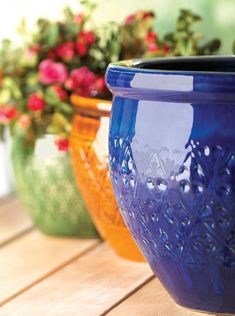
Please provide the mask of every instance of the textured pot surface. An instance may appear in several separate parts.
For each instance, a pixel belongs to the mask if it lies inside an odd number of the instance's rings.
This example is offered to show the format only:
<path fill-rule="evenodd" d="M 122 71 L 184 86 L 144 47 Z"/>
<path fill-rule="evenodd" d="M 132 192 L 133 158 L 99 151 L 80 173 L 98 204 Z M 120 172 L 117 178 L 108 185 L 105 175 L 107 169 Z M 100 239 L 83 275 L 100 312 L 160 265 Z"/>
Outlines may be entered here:
<path fill-rule="evenodd" d="M 235 313 L 235 123 L 235 58 L 214 57 L 184 59 L 180 58 L 164 59 L 109 66 L 106 77 L 107 83 L 114 96 L 109 141 L 111 177 L 117 200 L 126 223 L 152 268 L 163 284 L 178 304 L 193 309 L 221 313 Z"/>
<path fill-rule="evenodd" d="M 37 158 L 34 152 L 27 152 L 20 140 L 13 141 L 12 154 L 13 165 L 16 189 L 17 193 L 22 201 L 36 226 L 43 232 L 50 235 L 67 236 L 75 236 L 83 238 L 96 237 L 98 236 L 94 226 L 86 209 L 83 201 L 77 189 L 70 162 L 69 154 L 62 154 L 57 157 Z"/>
<path fill-rule="evenodd" d="M 88 209 L 101 235 L 111 246 L 115 250 L 117 254 L 125 258 L 138 261 L 144 260 L 130 234 L 124 223 L 117 206 L 112 187 L 108 170 L 108 133 L 110 109 L 111 105 L 110 102 L 99 100 L 85 98 L 74 96 L 71 102 L 76 106 L 78 113 L 74 116 L 72 132 L 70 140 L 73 165 L 78 185 Z"/>

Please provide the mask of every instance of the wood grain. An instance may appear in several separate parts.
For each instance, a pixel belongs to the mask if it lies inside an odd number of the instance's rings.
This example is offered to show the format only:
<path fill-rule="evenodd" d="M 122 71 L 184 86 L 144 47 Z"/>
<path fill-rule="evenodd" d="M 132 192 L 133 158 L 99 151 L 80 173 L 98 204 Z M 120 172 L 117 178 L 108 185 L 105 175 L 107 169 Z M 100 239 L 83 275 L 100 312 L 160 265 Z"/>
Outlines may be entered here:
<path fill-rule="evenodd" d="M 89 253 L 73 262 L 28 290 L 2 307 L 1 315 L 9 315 L 14 316 L 18 315 L 31 316 L 31 315 L 38 316 L 44 315 L 51 316 L 62 316 L 66 315 L 73 316 L 95 316 L 100 315 L 135 289 L 152 276 L 152 272 L 146 263 L 136 263 L 117 257 L 107 245 L 102 244 Z M 124 315 L 131 315 L 125 313 Z"/>
<path fill-rule="evenodd" d="M 24 209 L 20 203 L 17 199 L 12 197 L 9 197 L 2 200 L 0 204 L 0 246 L 19 235 L 26 231 L 32 227 L 32 224 L 27 214 L 26 214 Z"/>
<path fill-rule="evenodd" d="M 13 297 L 27 288 L 36 283 L 75 258 L 95 245 L 100 242 L 97 240 L 82 240 L 50 237 L 43 235 L 37 231 L 33 231 L 21 237 L 2 248 L 0 252 L 0 306 Z"/>
<path fill-rule="evenodd" d="M 119 316 L 123 315 L 140 316 L 199 316 L 212 316 L 212 314 L 209 314 L 191 311 L 181 307 L 174 303 L 173 299 L 169 295 L 166 291 L 161 284 L 158 279 L 154 279 L 130 297 L 107 314 L 109 316 Z"/>

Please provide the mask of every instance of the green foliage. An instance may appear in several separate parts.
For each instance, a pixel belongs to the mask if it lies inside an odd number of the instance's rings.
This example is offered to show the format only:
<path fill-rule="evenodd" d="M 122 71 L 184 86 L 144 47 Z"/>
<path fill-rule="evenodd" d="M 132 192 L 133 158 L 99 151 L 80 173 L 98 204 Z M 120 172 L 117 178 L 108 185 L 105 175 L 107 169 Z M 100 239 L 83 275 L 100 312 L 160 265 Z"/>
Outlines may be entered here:
<path fill-rule="evenodd" d="M 189 10 L 181 9 L 176 25 L 176 30 L 173 32 L 165 35 L 164 40 L 170 48 L 172 55 L 177 56 L 187 56 L 204 55 L 208 55 L 216 53 L 220 47 L 220 39 L 214 39 L 200 46 L 200 42 L 203 36 L 203 34 L 194 31 L 194 27 L 197 22 L 202 22 L 202 18 L 198 15 Z"/>
<path fill-rule="evenodd" d="M 1 123 L 0 126 L 0 141 L 4 141 L 4 127 Z"/>
<path fill-rule="evenodd" d="M 32 34 L 28 31 L 26 23 L 23 19 L 18 29 L 24 40 L 24 44 L 19 47 L 15 48 L 8 39 L 3 40 L 0 51 L 0 137 L 3 137 L 4 129 L 8 126 L 13 136 L 23 138 L 25 143 L 33 147 L 37 138 L 41 137 L 47 133 L 52 133 L 62 137 L 67 137 L 71 129 L 71 121 L 75 110 L 70 103 L 70 97 L 72 93 L 88 97 L 97 97 L 107 99 L 111 98 L 110 92 L 102 85 L 107 65 L 111 62 L 144 57 L 199 55 L 216 53 L 220 46 L 220 41 L 215 38 L 204 44 L 200 43 L 203 36 L 194 30 L 194 25 L 202 21 L 201 17 L 188 10 L 181 10 L 174 31 L 160 38 L 153 28 L 155 17 L 154 13 L 150 11 L 140 10 L 128 16 L 122 23 L 112 22 L 97 27 L 93 19 L 93 15 L 96 5 L 91 0 L 80 0 L 84 10 L 78 14 L 69 7 L 65 7 L 63 11 L 63 18 L 58 21 L 51 21 L 41 17 L 37 22 L 37 30 Z M 54 69 L 39 70 L 44 61 L 49 62 Z M 40 75 L 44 71 L 50 77 L 51 81 L 43 81 Z M 63 81 L 60 76 L 55 80 L 52 76 L 64 71 Z M 32 101 L 32 97 L 37 99 Z"/>

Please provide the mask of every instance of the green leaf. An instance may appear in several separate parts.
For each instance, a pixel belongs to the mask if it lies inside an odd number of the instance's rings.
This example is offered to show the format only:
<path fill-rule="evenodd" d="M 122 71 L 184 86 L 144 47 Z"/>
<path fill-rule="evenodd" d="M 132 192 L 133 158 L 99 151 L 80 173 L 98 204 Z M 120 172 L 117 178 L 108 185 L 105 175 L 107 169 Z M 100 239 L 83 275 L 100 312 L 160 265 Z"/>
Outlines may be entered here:
<path fill-rule="evenodd" d="M 72 20 L 74 15 L 73 12 L 70 7 L 68 7 L 68 6 L 64 8 L 63 11 L 64 15 L 68 21 L 71 21 Z"/>
<path fill-rule="evenodd" d="M 5 129 L 4 125 L 0 124 L 0 141 L 3 142 L 4 140 L 4 129 Z"/>
<path fill-rule="evenodd" d="M 59 105 L 59 106 L 61 110 L 64 114 L 69 114 L 69 115 L 74 113 L 74 109 L 71 105 L 71 104 L 65 102 L 61 102 Z"/>
<path fill-rule="evenodd" d="M 48 46 L 54 48 L 58 40 L 59 36 L 59 25 L 56 23 L 52 23 L 48 25 L 45 36 L 47 41 Z"/>
<path fill-rule="evenodd" d="M 234 55 L 235 53 L 235 41 L 234 39 L 232 46 L 232 51 Z"/>
<path fill-rule="evenodd" d="M 53 116 L 51 121 L 50 128 L 48 129 L 52 130 L 53 129 L 57 131 L 56 133 L 65 133 L 69 132 L 71 127 L 68 119 L 62 113 L 56 112 Z"/>
<path fill-rule="evenodd" d="M 218 51 L 221 45 L 221 41 L 218 39 L 214 39 L 210 41 L 199 47 L 198 48 L 198 54 L 203 55 L 209 55 L 214 53 Z"/>
<path fill-rule="evenodd" d="M 60 101 L 58 97 L 51 87 L 48 87 L 45 91 L 45 101 L 49 104 L 53 106 L 59 106 Z"/>

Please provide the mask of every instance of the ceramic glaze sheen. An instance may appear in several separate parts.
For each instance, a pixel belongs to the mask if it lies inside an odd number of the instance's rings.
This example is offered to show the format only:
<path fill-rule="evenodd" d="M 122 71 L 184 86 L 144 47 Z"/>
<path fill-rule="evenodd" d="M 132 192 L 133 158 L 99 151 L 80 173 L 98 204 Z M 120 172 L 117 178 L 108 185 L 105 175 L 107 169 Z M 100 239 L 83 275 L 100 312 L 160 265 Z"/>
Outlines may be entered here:
<path fill-rule="evenodd" d="M 227 57 L 177 58 L 139 62 L 127 65 L 121 64 L 109 66 L 106 77 L 107 83 L 113 94 L 113 104 L 109 140 L 111 178 L 119 206 L 125 221 L 137 243 L 154 271 L 168 291 L 178 304 L 193 309 L 221 313 L 235 313 L 235 96 L 235 59 Z"/>

